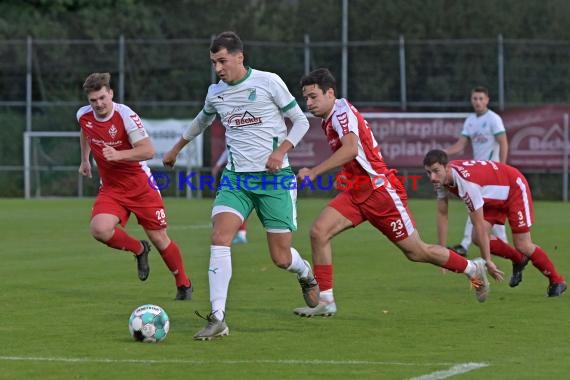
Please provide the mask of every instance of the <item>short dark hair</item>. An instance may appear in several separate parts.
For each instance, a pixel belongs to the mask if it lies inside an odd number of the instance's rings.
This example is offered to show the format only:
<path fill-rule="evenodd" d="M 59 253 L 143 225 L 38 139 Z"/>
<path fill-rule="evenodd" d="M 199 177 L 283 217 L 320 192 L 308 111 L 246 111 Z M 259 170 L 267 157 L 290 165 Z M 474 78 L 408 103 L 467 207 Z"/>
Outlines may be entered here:
<path fill-rule="evenodd" d="M 110 84 L 111 74 L 107 72 L 105 73 L 93 73 L 88 76 L 85 81 L 83 85 L 83 89 L 86 95 L 92 92 L 101 90 L 103 87 L 107 87 L 107 89 L 111 89 Z"/>
<path fill-rule="evenodd" d="M 487 88 L 483 86 L 477 86 L 472 89 L 471 94 L 475 93 L 476 92 L 483 93 L 487 95 L 487 97 L 489 96 L 489 92 Z"/>
<path fill-rule="evenodd" d="M 424 166 L 428 167 L 438 163 L 444 166 L 448 164 L 449 160 L 447 155 L 445 151 L 437 149 L 434 149 L 429 151 L 424 158 L 423 162 Z"/>
<path fill-rule="evenodd" d="M 225 48 L 228 52 L 234 54 L 239 52 L 243 52 L 243 43 L 239 36 L 234 32 L 230 31 L 226 31 L 219 34 L 212 40 L 210 47 L 210 52 L 214 54 Z"/>
<path fill-rule="evenodd" d="M 332 88 L 336 96 L 336 81 L 334 77 L 330 71 L 326 68 L 318 68 L 305 75 L 301 78 L 300 85 L 301 87 L 309 85 L 316 85 L 325 93 L 327 90 Z"/>

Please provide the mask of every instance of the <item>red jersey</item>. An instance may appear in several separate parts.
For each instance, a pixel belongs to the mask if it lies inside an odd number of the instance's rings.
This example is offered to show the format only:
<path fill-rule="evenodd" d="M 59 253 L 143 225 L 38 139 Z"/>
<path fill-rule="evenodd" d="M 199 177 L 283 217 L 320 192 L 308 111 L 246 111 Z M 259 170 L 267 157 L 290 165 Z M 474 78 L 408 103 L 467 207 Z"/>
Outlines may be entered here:
<path fill-rule="evenodd" d="M 139 116 L 126 105 L 113 103 L 113 111 L 110 116 L 103 120 L 97 118 L 91 106 L 84 106 L 77 111 L 77 120 L 88 143 L 98 168 L 101 180 L 101 190 L 113 193 L 116 197 L 127 198 L 135 198 L 151 189 L 148 181 L 151 173 L 145 161 L 138 162 L 134 161 L 108 161 L 104 158 L 102 150 L 105 145 L 121 150 L 131 149 L 136 142 L 149 137 Z"/>
<path fill-rule="evenodd" d="M 372 182 L 384 181 L 386 174 L 393 172 L 387 166 L 383 159 L 379 145 L 368 126 L 367 122 L 357 109 L 345 99 L 337 99 L 330 115 L 327 119 L 323 121 L 322 126 L 330 146 L 333 152 L 337 151 L 342 145 L 341 138 L 352 132 L 358 137 L 358 152 L 356 157 L 342 167 L 342 173 L 352 179 L 364 176 L 369 180 L 371 186 L 365 186 L 360 180 L 350 191 L 355 201 L 359 202 L 368 197 L 373 189 Z"/>
<path fill-rule="evenodd" d="M 518 190 L 521 186 L 521 178 L 524 178 L 520 172 L 515 168 L 511 166 L 491 161 L 459 160 L 454 160 L 449 162 L 454 182 L 453 186 L 449 185 L 445 186 L 448 191 L 462 199 L 470 212 L 477 210 L 482 207 L 497 209 L 508 209 L 511 193 L 514 189 Z"/>

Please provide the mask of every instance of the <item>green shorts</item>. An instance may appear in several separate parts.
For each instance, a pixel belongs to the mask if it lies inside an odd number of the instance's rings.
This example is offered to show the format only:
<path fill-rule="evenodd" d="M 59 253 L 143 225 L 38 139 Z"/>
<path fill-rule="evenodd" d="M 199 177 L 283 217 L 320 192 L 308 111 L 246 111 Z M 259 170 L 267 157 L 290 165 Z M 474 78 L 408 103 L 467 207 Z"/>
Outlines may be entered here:
<path fill-rule="evenodd" d="M 254 208 L 265 229 L 288 230 L 293 231 L 297 229 L 297 219 L 296 203 L 297 193 L 295 176 L 291 168 L 287 167 L 274 174 L 270 174 L 266 172 L 236 172 L 225 169 L 222 174 L 217 190 L 214 206 L 223 206 L 231 208 L 240 213 L 246 221 Z"/>

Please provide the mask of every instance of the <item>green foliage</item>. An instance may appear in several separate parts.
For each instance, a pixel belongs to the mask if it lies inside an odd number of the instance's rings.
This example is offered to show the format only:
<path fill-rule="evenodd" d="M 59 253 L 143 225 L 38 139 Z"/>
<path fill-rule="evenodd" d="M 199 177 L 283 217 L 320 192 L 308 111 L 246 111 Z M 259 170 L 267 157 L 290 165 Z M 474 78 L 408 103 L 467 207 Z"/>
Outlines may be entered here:
<path fill-rule="evenodd" d="M 113 86 L 118 90 L 119 72 L 124 69 L 124 99 L 120 99 L 147 118 L 191 118 L 201 107 L 205 92 L 213 77 L 207 50 L 212 36 L 224 30 L 235 30 L 245 41 L 246 63 L 256 68 L 278 73 L 299 101 L 301 97 L 298 82 L 305 69 L 303 43 L 305 34 L 310 36 L 311 68 L 328 66 L 341 84 L 342 0 L 113 0 L 5 0 L 0 2 L 0 91 L 3 101 L 24 101 L 26 97 L 27 38 L 32 36 L 32 100 L 36 102 L 66 102 L 64 106 L 34 106 L 33 111 L 33 130 L 76 130 L 75 110 L 86 102 L 80 86 L 88 73 L 108 71 L 113 75 Z M 570 30 L 567 26 L 570 2 L 562 0 L 539 1 L 531 0 L 483 0 L 475 2 L 444 0 L 388 0 L 380 2 L 349 0 L 348 97 L 356 106 L 398 105 L 401 98 L 398 38 L 405 38 L 407 100 L 420 105 L 407 107 L 411 111 L 468 110 L 468 91 L 477 84 L 490 88 L 493 103 L 498 97 L 498 35 L 504 35 L 506 107 L 553 103 L 567 103 L 570 93 Z M 0 108 L 2 147 L 0 157 L 5 165 L 22 164 L 21 137 L 13 125 L 23 126 L 24 106 L 15 117 L 14 109 Z M 126 39 L 124 67 L 119 67 L 120 35 Z M 437 102 L 435 106 L 421 106 L 422 102 Z M 181 102 L 177 105 L 164 106 L 162 102 Z"/>

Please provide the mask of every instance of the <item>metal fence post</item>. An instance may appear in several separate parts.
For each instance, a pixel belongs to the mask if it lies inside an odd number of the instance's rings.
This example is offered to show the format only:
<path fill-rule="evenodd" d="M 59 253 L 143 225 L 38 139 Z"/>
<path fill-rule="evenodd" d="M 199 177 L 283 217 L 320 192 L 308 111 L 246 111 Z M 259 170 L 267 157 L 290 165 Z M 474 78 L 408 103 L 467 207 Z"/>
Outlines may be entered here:
<path fill-rule="evenodd" d="M 31 195 L 31 184 L 30 151 L 30 146 L 26 134 L 32 130 L 32 53 L 32 36 L 27 36 L 26 83 L 26 131 L 24 134 L 24 191 L 25 199 L 30 199 Z"/>
<path fill-rule="evenodd" d="M 32 47 L 32 37 L 28 35 L 27 39 L 27 43 L 26 78 L 26 131 L 32 131 L 32 58 L 33 54 Z"/>
<path fill-rule="evenodd" d="M 304 34 L 304 73 L 305 75 L 309 74 L 309 73 L 311 69 L 311 60 L 310 56 L 311 52 L 310 47 L 310 38 L 309 34 Z"/>
<path fill-rule="evenodd" d="M 209 66 L 211 67 L 210 74 L 211 78 L 210 79 L 211 83 L 214 84 L 217 82 L 217 77 L 214 66 L 212 65 Z M 213 41 L 214 40 L 216 36 L 215 35 L 211 35 L 211 41 Z"/>
<path fill-rule="evenodd" d="M 24 187 L 25 199 L 31 199 L 31 188 L 30 167 L 31 163 L 30 156 L 30 142 L 28 136 L 29 132 L 24 132 L 23 135 L 24 159 Z"/>
<path fill-rule="evenodd" d="M 342 5 L 342 59 L 341 94 L 343 98 L 347 98 L 348 69 L 348 0 L 343 0 Z"/>
<path fill-rule="evenodd" d="M 505 107 L 504 81 L 504 45 L 503 38 L 502 34 L 499 34 L 497 39 L 498 49 L 498 91 L 499 108 L 502 112 Z"/>
<path fill-rule="evenodd" d="M 119 82 L 118 86 L 119 96 L 119 102 L 124 104 L 125 100 L 124 98 L 125 94 L 125 40 L 124 35 L 120 35 L 118 43 L 118 60 Z"/>
<path fill-rule="evenodd" d="M 568 138 L 568 115 L 566 112 L 564 115 L 564 137 L 562 141 L 564 141 L 563 155 L 562 160 L 562 200 L 564 203 L 568 202 L 568 156 L 570 153 L 570 148 Z"/>
<path fill-rule="evenodd" d="M 400 34 L 399 41 L 399 53 L 400 75 L 400 88 L 401 94 L 400 98 L 401 104 L 401 109 L 406 112 L 407 107 L 407 103 L 406 80 L 406 70 L 405 47 L 405 43 L 404 36 Z"/>

